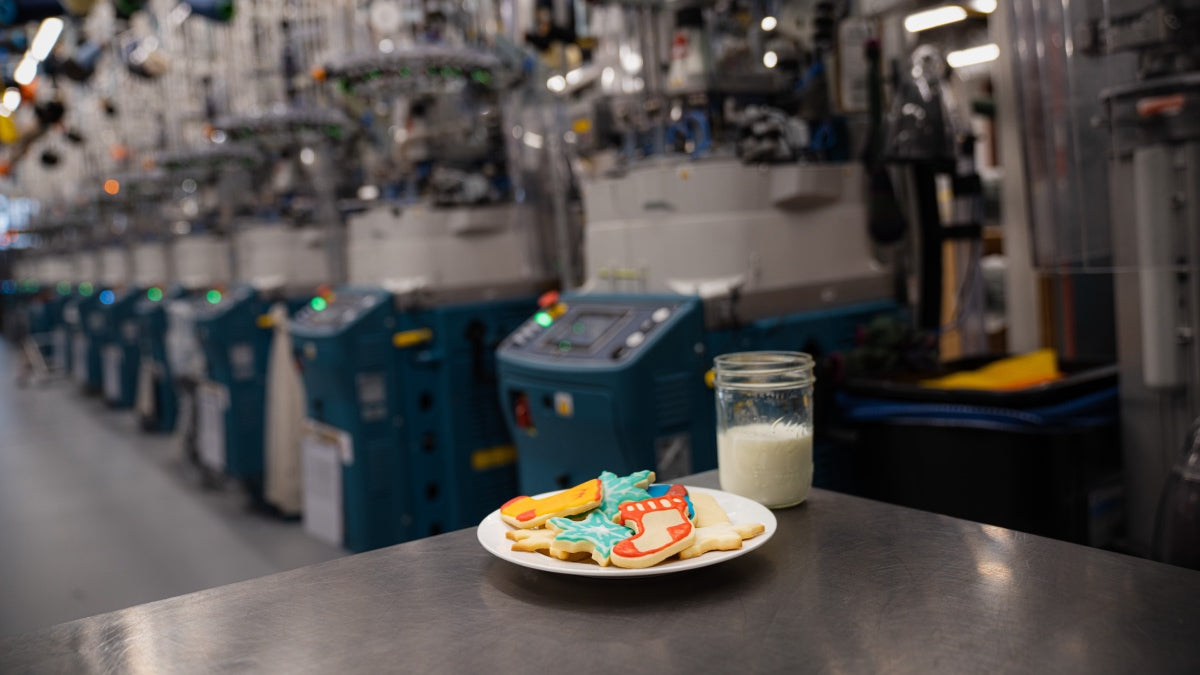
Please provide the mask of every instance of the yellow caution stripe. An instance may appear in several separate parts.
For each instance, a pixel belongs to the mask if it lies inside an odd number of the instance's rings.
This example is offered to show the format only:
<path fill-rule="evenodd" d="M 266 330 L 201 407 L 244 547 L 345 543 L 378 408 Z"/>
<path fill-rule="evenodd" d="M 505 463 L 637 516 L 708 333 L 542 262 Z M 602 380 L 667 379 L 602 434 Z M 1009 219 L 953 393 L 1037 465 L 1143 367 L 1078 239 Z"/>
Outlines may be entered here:
<path fill-rule="evenodd" d="M 480 449 L 473 452 L 471 456 L 471 466 L 474 471 L 483 471 L 515 463 L 517 459 L 517 450 L 514 444 L 504 444 Z"/>
<path fill-rule="evenodd" d="M 392 341 L 395 348 L 402 349 L 413 347 L 430 342 L 433 338 L 433 331 L 428 328 L 423 328 L 397 332 L 393 336 Z"/>

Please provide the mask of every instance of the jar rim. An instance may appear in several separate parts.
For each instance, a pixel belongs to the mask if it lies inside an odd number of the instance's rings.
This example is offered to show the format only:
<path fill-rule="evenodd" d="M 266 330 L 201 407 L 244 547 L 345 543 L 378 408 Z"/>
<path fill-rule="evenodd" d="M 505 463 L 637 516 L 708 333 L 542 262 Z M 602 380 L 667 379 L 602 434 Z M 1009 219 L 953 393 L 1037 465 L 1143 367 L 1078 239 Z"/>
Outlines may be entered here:
<path fill-rule="evenodd" d="M 772 372 L 800 368 L 812 368 L 814 364 L 814 358 L 809 353 L 790 351 L 766 350 L 758 351 L 734 352 L 717 355 L 714 359 L 714 365 L 719 368 L 733 368 L 740 372 Z"/>
<path fill-rule="evenodd" d="M 737 352 L 719 355 L 714 358 L 714 380 L 717 385 L 748 389 L 773 388 L 785 384 L 805 386 L 816 382 L 813 374 L 814 360 L 810 354 L 790 351 L 754 351 L 752 352 Z M 776 379 L 782 376 L 784 380 Z"/>

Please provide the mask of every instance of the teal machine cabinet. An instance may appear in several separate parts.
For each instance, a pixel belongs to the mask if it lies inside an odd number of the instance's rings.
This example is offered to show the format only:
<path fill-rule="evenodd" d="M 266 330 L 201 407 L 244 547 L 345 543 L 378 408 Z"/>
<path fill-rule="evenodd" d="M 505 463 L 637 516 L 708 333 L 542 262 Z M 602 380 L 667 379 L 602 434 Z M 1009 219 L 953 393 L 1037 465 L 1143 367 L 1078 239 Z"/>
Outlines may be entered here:
<path fill-rule="evenodd" d="M 197 385 L 197 445 L 202 466 L 242 481 L 253 498 L 261 499 L 264 462 L 264 420 L 267 359 L 271 340 L 271 330 L 258 319 L 269 311 L 270 302 L 249 287 L 240 287 L 223 294 L 216 290 L 208 290 L 203 300 L 197 300 L 195 321 L 196 333 L 206 361 L 207 380 Z"/>
<path fill-rule="evenodd" d="M 55 290 L 43 293 L 41 298 L 31 304 L 28 309 L 30 336 L 34 339 L 46 361 L 59 369 L 64 369 L 67 350 L 65 336 L 65 327 L 63 319 L 63 309 L 69 297 L 70 289 L 66 282 L 58 285 Z"/>
<path fill-rule="evenodd" d="M 167 354 L 166 337 L 168 322 L 165 303 L 183 296 L 183 290 L 175 286 L 165 291 L 159 287 L 150 287 L 136 303 L 134 311 L 137 323 L 141 368 L 149 368 L 151 405 L 148 410 L 140 411 L 140 424 L 145 431 L 169 432 L 175 429 L 179 408 L 179 402 Z"/>
<path fill-rule="evenodd" d="M 343 545 L 355 552 L 472 525 L 515 493 L 517 483 L 515 455 L 496 397 L 495 346 L 537 307 L 533 297 L 438 305 L 406 305 L 389 291 L 353 286 L 314 301 L 296 314 L 291 325 L 294 352 L 303 372 L 309 417 L 306 444 L 340 438 L 341 471 L 334 490 L 343 500 L 334 518 L 340 520 Z"/>
<path fill-rule="evenodd" d="M 401 522 L 400 483 L 407 471 L 400 443 L 399 391 L 393 362 L 395 357 L 392 339 L 396 324 L 390 293 L 381 289 L 345 289 L 330 298 L 315 298 L 309 306 L 298 311 L 290 325 L 294 350 L 304 380 L 310 436 L 321 432 L 317 424 L 328 431 L 323 437 L 337 439 L 339 433 L 346 434 L 348 445 L 337 459 L 341 469 L 328 479 L 340 483 L 341 504 L 330 505 L 337 520 L 340 513 L 343 546 L 357 552 L 390 545 L 411 538 L 411 523 Z"/>
<path fill-rule="evenodd" d="M 115 408 L 125 409 L 133 407 L 135 401 L 139 363 L 139 337 L 138 326 L 134 312 L 137 303 L 141 297 L 141 291 L 135 287 L 117 292 L 112 290 L 101 291 L 98 296 L 99 304 L 98 310 L 100 329 L 95 335 L 100 341 L 100 350 L 102 369 L 102 387 L 106 403 Z"/>
<path fill-rule="evenodd" d="M 64 317 L 70 327 L 71 349 L 71 371 L 75 382 L 87 393 L 95 393 L 100 391 L 103 383 L 99 334 L 103 333 L 104 321 L 98 294 L 90 283 L 81 283 L 77 295 L 64 306 Z"/>
<path fill-rule="evenodd" d="M 706 328 L 704 303 L 697 297 L 673 295 L 565 295 L 562 301 L 537 313 L 503 342 L 498 351 L 501 402 L 519 452 L 520 488 L 526 495 L 571 486 L 607 470 L 622 474 L 651 467 L 664 480 L 716 467 L 716 432 L 713 394 L 705 379 L 714 355 L 731 351 L 769 349 L 805 350 L 824 353 L 852 345 L 857 327 L 876 315 L 897 310 L 892 301 L 874 301 L 753 321 L 743 325 Z"/>

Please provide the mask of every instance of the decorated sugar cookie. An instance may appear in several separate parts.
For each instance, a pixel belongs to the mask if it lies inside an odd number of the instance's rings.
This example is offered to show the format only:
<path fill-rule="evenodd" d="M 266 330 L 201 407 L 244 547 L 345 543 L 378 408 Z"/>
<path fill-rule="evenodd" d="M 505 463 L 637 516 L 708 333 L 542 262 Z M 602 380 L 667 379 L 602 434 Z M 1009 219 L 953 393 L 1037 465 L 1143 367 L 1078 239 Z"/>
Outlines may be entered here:
<path fill-rule="evenodd" d="M 601 504 L 603 494 L 602 481 L 597 477 L 567 490 L 539 499 L 527 496 L 520 496 L 506 502 L 500 509 L 500 518 L 514 527 L 525 529 L 537 527 L 554 517 L 561 517 L 579 514 L 595 508 Z"/>
<path fill-rule="evenodd" d="M 695 528 L 687 516 L 687 502 L 680 496 L 667 496 L 635 502 L 626 503 L 621 506 L 620 513 L 623 524 L 633 527 L 637 534 L 619 543 L 614 547 L 610 559 L 615 566 L 627 568 L 643 568 L 652 566 L 690 546 L 695 540 Z"/>
<path fill-rule="evenodd" d="M 515 542 L 510 549 L 514 551 L 531 552 L 539 552 L 557 559 L 572 562 L 580 562 L 585 561 L 591 557 L 588 552 L 573 552 L 552 550 L 551 546 L 558 531 L 548 522 L 545 528 L 511 530 L 506 533 L 506 537 Z"/>
<path fill-rule="evenodd" d="M 601 566 L 609 566 L 612 547 L 631 536 L 632 532 L 628 527 L 613 522 L 598 509 L 591 512 L 582 520 L 578 521 L 566 518 L 555 518 L 550 520 L 548 524 L 560 530 L 554 538 L 550 546 L 551 553 L 586 553 Z"/>
<path fill-rule="evenodd" d="M 646 489 L 650 497 L 677 496 L 683 497 L 688 503 L 688 517 L 694 521 L 696 517 L 690 497 L 686 487 L 676 484 L 658 484 L 651 485 Z"/>
<path fill-rule="evenodd" d="M 535 529 L 527 529 L 511 530 L 506 533 L 506 537 L 514 542 L 510 550 L 517 551 L 535 552 L 545 550 L 547 552 L 557 533 L 555 530 L 547 528 L 539 528 Z"/>
<path fill-rule="evenodd" d="M 604 492 L 603 500 L 600 509 L 606 517 L 615 522 L 619 522 L 619 507 L 623 502 L 640 501 L 651 497 L 647 489 L 656 477 L 654 471 L 648 470 L 643 470 L 620 478 L 614 473 L 606 471 L 602 472 L 599 477 L 603 484 Z"/>
<path fill-rule="evenodd" d="M 690 495 L 696 514 L 695 523 L 696 527 L 694 543 L 680 552 L 680 559 L 690 559 L 712 550 L 735 550 L 741 548 L 743 540 L 762 534 L 765 529 L 763 524 L 751 523 L 732 525 L 727 514 L 712 496 L 707 494 Z"/>

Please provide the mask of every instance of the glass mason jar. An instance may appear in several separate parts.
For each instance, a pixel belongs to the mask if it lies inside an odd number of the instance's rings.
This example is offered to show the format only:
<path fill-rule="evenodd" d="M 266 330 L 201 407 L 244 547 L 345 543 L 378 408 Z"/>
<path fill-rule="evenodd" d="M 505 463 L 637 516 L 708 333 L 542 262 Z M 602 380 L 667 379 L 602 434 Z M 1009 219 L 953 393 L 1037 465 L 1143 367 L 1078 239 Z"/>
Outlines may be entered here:
<path fill-rule="evenodd" d="M 813 473 L 813 434 L 812 415 L 814 375 L 812 356 L 801 352 L 763 351 L 725 354 L 715 357 L 715 376 L 719 481 L 723 490 L 752 499 L 770 508 L 788 507 L 804 502 L 811 488 Z"/>

